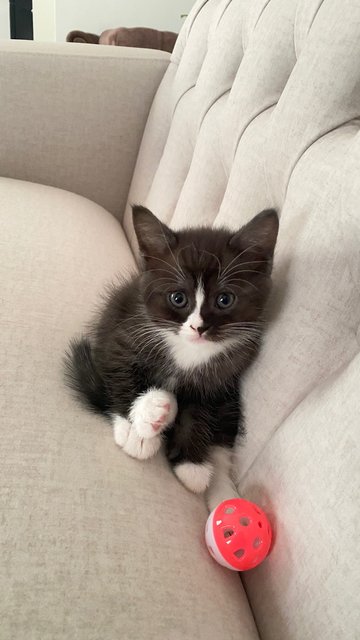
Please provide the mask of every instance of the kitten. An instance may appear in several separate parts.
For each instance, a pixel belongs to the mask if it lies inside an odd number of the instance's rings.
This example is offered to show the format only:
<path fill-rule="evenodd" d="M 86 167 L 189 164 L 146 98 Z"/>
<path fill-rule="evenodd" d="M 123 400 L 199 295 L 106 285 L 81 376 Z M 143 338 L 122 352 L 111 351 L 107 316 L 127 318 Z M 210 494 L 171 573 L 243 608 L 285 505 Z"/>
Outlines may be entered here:
<path fill-rule="evenodd" d="M 227 229 L 197 228 L 173 232 L 144 207 L 134 206 L 133 221 L 143 262 L 142 271 L 124 285 L 113 288 L 102 311 L 89 336 L 73 341 L 66 358 L 67 378 L 70 385 L 89 406 L 107 415 L 113 424 L 115 441 L 129 455 L 142 460 L 153 456 L 164 442 L 167 459 L 177 477 L 190 491 L 203 493 L 212 481 L 214 492 L 229 491 L 229 475 L 232 451 L 237 437 L 245 434 L 239 388 L 241 376 L 252 360 L 258 349 L 263 328 L 263 311 L 270 290 L 273 255 L 278 231 L 278 216 L 274 210 L 263 211 L 235 234 Z"/>

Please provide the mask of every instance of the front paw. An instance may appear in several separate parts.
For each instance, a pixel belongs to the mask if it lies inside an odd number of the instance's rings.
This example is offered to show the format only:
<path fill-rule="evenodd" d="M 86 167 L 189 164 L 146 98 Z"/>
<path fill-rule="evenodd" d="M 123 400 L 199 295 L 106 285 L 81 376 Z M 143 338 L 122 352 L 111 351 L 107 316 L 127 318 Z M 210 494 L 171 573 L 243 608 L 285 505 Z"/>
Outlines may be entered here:
<path fill-rule="evenodd" d="M 158 451 L 162 443 L 161 437 L 157 436 L 156 438 L 146 439 L 140 437 L 131 422 L 125 418 L 117 414 L 112 416 L 114 439 L 116 444 L 123 449 L 123 451 L 132 457 L 140 460 L 144 460 L 153 457 Z"/>
<path fill-rule="evenodd" d="M 174 473 L 183 485 L 190 491 L 197 494 L 204 493 L 208 487 L 209 487 L 213 472 L 213 465 L 207 462 L 199 464 L 197 464 L 190 462 L 182 462 L 174 467 Z"/>
<path fill-rule="evenodd" d="M 125 418 L 115 413 L 112 417 L 113 427 L 113 431 L 115 443 L 122 448 L 124 447 L 127 441 L 130 431 L 131 427 L 131 423 Z"/>
<path fill-rule="evenodd" d="M 172 393 L 159 389 L 150 389 L 135 400 L 130 411 L 129 417 L 139 436 L 146 439 L 151 439 L 157 436 L 165 429 L 174 422 L 178 410 L 176 398 Z"/>
<path fill-rule="evenodd" d="M 126 442 L 122 450 L 129 455 L 129 456 L 139 460 L 145 460 L 155 456 L 161 447 L 162 441 L 160 436 L 149 438 L 141 438 L 138 434 L 133 425 L 132 425 Z"/>

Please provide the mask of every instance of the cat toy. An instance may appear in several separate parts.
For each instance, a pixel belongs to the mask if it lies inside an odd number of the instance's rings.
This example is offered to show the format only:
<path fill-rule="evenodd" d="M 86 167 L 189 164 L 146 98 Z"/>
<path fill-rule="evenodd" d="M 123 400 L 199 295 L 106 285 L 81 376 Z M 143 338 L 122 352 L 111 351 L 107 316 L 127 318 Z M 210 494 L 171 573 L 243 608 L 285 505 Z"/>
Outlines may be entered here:
<path fill-rule="evenodd" d="M 269 553 L 272 537 L 271 527 L 267 517 L 263 511 L 258 505 L 244 499 L 237 498 L 232 500 L 226 500 L 211 512 L 206 523 L 205 534 L 206 545 L 212 557 L 221 565 L 229 569 L 237 571 L 245 571 L 253 568 L 260 564 Z"/>

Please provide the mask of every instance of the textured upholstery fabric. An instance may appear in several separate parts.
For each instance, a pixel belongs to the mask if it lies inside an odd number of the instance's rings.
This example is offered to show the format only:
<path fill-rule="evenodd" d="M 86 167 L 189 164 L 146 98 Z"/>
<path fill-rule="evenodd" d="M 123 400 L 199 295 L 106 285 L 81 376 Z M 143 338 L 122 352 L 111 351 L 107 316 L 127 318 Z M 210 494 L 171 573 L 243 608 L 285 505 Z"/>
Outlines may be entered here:
<path fill-rule="evenodd" d="M 260 567 L 242 578 L 262 640 L 358 640 L 358 596 L 360 589 L 358 554 L 359 525 L 360 251 L 360 5 L 358 0 L 199 0 L 189 15 L 152 104 L 137 160 L 124 217 L 124 228 L 135 254 L 136 247 L 130 222 L 130 202 L 147 205 L 175 228 L 192 223 L 228 224 L 235 229 L 264 207 L 277 206 L 281 217 L 267 336 L 261 353 L 244 383 L 248 436 L 239 456 L 238 479 L 240 493 L 261 503 L 270 513 L 276 533 L 272 556 Z M 59 361 L 68 337 L 88 318 L 98 293 L 115 272 L 135 266 L 120 226 L 103 209 L 81 198 L 45 187 L 5 181 L 0 210 L 10 231 L 1 236 L 6 286 L 4 291 L 6 330 L 0 334 L 7 363 L 1 389 L 6 399 L 1 471 L 4 479 L 4 593 L 0 603 L 8 613 L 4 637 L 18 640 L 32 624 L 35 638 L 138 638 L 164 640 L 258 637 L 237 578 L 215 566 L 206 555 L 199 535 L 205 514 L 202 502 L 189 495 L 174 480 L 160 456 L 147 464 L 137 464 L 118 453 L 104 422 L 77 408 L 62 387 Z M 84 168 L 58 166 L 59 138 L 52 136 L 53 149 L 44 151 L 45 169 L 53 163 L 60 176 L 71 175 L 71 181 L 55 182 L 31 170 L 31 151 L 35 166 L 41 150 L 34 136 L 7 152 L 13 176 L 46 181 L 80 192 L 115 212 L 123 201 L 136 150 L 107 175 L 105 157 L 89 174 L 101 197 L 81 187 Z M 2 118 L 5 140 L 12 140 L 5 123 L 15 130 L 19 117 L 7 107 Z M 101 63 L 108 80 L 116 78 L 117 64 L 110 59 Z M 78 110 L 63 117 L 74 133 L 79 126 Z M 57 64 L 67 66 L 67 47 L 56 49 Z M 87 58 L 90 47 L 81 49 L 85 72 L 93 78 Z M 48 72 L 38 85 L 32 76 L 35 93 L 48 84 Z M 136 113 L 137 136 L 147 108 Z M 92 121 L 98 123 L 100 103 L 94 104 Z M 121 91 L 119 87 L 110 110 L 114 114 Z M 159 77 L 167 64 L 157 61 Z M 42 57 L 41 51 L 33 63 L 38 70 Z M 47 126 L 52 131 L 58 121 L 53 119 Z M 129 77 L 125 62 L 121 78 Z M 116 125 L 106 119 L 107 132 Z M 17 86 L 12 74 L 7 86 Z M 83 128 L 76 139 L 85 141 Z M 19 52 L 14 68 L 23 60 Z"/>
<path fill-rule="evenodd" d="M 359 613 L 360 573 L 358 559 L 359 521 L 359 470 L 360 466 L 359 429 L 360 406 L 359 379 L 360 355 L 354 359 L 312 391 L 280 426 L 241 483 L 241 490 L 248 498 L 263 504 L 272 519 L 275 532 L 275 545 L 268 561 L 254 571 L 244 575 L 245 586 L 256 617 L 261 637 L 282 640 L 291 638 L 331 640 L 341 638 L 356 640 L 359 634 Z"/>
<path fill-rule="evenodd" d="M 37 182 L 70 190 L 91 199 L 118 216 L 123 212 L 142 134 L 154 94 L 168 65 L 169 54 L 157 51 L 89 45 L 86 50 L 79 44 L 43 44 L 13 41 L 0 42 L 0 122 L 6 124 L 1 130 L 0 161 L 0 175 Z"/>
<path fill-rule="evenodd" d="M 227 573 L 214 564 L 205 549 L 201 533 L 207 516 L 203 501 L 182 489 L 161 456 L 145 464 L 128 458 L 114 444 L 111 430 L 105 421 L 84 411 L 69 395 L 62 380 L 62 357 L 68 341 L 91 316 L 100 294 L 118 271 L 124 275 L 136 266 L 119 223 L 102 208 L 81 197 L 57 189 L 8 179 L 0 179 L 1 382 L 0 387 L 1 434 L 0 461 L 0 547 L 1 551 L 0 594 L 1 640 L 70 640 L 168 640 L 226 638 L 233 640 L 259 640 L 245 593 L 236 574 Z"/>
<path fill-rule="evenodd" d="M 356 597 L 359 591 L 359 571 L 354 566 L 354 540 L 360 533 L 354 502 L 360 493 L 359 462 L 359 406 L 355 389 L 360 388 L 359 343 L 360 301 L 359 127 L 360 105 L 360 4 L 355 0 L 210 0 L 196 4 L 178 41 L 171 62 L 153 104 L 137 162 L 129 200 L 143 202 L 174 227 L 197 223 L 226 224 L 236 228 L 264 207 L 275 206 L 282 212 L 274 273 L 274 290 L 269 309 L 270 324 L 262 354 L 248 374 L 244 388 L 248 431 L 247 442 L 239 454 L 239 488 L 244 495 L 264 501 L 267 496 L 279 525 L 274 553 L 268 563 L 244 579 L 261 636 L 267 639 L 355 638 L 358 634 Z M 133 243 L 128 207 L 124 226 Z"/>

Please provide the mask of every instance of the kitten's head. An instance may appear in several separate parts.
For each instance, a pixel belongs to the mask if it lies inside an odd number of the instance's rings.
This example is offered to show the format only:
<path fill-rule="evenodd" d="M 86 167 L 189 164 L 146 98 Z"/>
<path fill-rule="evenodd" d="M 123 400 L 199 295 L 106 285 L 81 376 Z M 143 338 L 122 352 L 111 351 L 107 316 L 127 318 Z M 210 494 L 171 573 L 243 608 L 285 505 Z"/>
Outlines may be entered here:
<path fill-rule="evenodd" d="M 143 260 L 142 288 L 143 300 L 149 317 L 162 331 L 170 346 L 183 355 L 186 351 L 191 361 L 192 354 L 199 363 L 207 361 L 211 356 L 224 350 L 228 345 L 240 342 L 249 344 L 259 336 L 263 309 L 270 289 L 272 264 L 278 229 L 278 217 L 275 210 L 267 210 L 260 213 L 247 224 L 235 233 L 226 229 L 200 228 L 191 228 L 175 232 L 162 223 L 145 207 L 133 206 L 134 226 Z"/>

